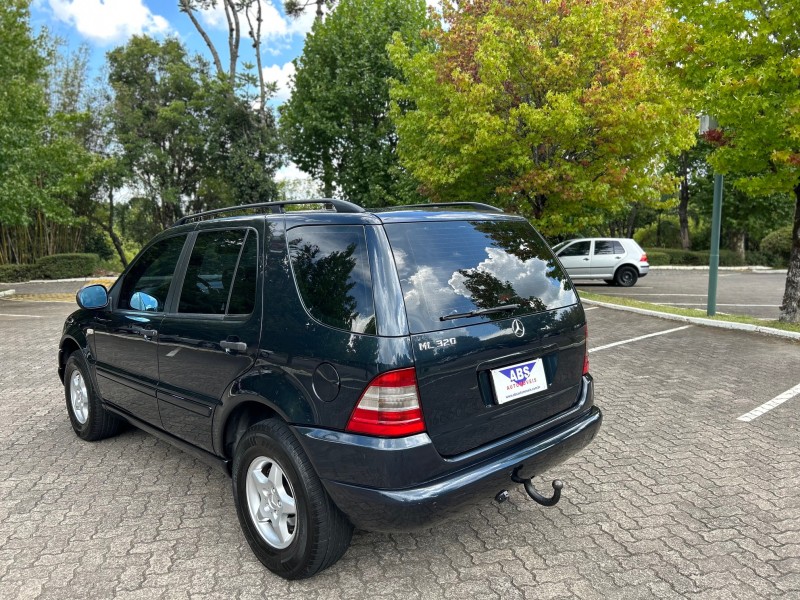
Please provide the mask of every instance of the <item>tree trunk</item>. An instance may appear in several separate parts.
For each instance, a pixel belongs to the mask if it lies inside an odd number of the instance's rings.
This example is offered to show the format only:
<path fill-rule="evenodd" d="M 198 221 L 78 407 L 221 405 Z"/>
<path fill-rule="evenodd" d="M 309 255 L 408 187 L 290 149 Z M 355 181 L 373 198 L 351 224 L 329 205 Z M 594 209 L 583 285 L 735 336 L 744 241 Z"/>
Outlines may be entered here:
<path fill-rule="evenodd" d="M 747 236 L 747 232 L 744 230 L 739 230 L 731 233 L 730 249 L 734 251 L 743 262 L 746 259 L 745 244 Z"/>
<path fill-rule="evenodd" d="M 800 181 L 794 189 L 796 201 L 792 234 L 792 245 L 786 282 L 785 291 L 781 308 L 780 320 L 786 322 L 791 322 L 795 323 L 800 321 Z"/>
<path fill-rule="evenodd" d="M 689 233 L 688 207 L 689 199 L 688 164 L 688 156 L 686 152 L 682 152 L 680 159 L 680 183 L 678 213 L 679 217 L 680 235 L 683 250 L 691 250 L 691 241 Z"/>
<path fill-rule="evenodd" d="M 124 251 L 122 243 L 120 239 L 114 231 L 114 201 L 113 190 L 109 192 L 109 217 L 107 231 L 120 258 L 123 268 L 127 268 L 128 264 Z"/>
<path fill-rule="evenodd" d="M 332 162 L 328 152 L 325 152 L 323 159 L 323 194 L 325 198 L 333 198 L 333 185 L 334 175 Z"/>

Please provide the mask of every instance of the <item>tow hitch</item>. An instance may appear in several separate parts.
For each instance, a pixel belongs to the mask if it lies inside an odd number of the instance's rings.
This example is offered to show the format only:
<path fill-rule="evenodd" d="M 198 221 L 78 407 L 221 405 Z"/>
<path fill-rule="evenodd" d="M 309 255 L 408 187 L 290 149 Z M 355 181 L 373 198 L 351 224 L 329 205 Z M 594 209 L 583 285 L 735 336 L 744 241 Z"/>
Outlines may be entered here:
<path fill-rule="evenodd" d="M 563 482 L 557 479 L 552 482 L 552 486 L 554 491 L 553 495 L 549 498 L 542 495 L 537 492 L 532 483 L 532 478 L 523 479 L 517 475 L 519 467 L 512 473 L 511 479 L 517 483 L 523 484 L 528 495 L 537 503 L 544 506 L 553 506 L 559 502 L 561 495 L 561 491 L 563 487 Z"/>

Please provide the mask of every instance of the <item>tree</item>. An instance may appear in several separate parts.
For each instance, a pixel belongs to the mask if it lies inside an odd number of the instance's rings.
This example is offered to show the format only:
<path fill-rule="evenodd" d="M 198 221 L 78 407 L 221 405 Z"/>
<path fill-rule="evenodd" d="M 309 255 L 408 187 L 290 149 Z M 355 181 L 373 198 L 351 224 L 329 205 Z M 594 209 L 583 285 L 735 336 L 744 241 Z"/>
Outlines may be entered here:
<path fill-rule="evenodd" d="M 127 44 L 108 53 L 109 71 L 109 82 L 114 93 L 112 119 L 114 135 L 122 150 L 121 157 L 124 165 L 147 195 L 156 202 L 156 221 L 166 228 L 183 213 L 181 203 L 195 199 L 199 180 L 204 142 L 195 102 L 202 89 L 198 72 L 203 65 L 192 65 L 182 45 L 175 39 L 167 39 L 161 42 L 145 36 L 134 36 Z"/>
<path fill-rule="evenodd" d="M 707 112 L 717 118 L 720 128 L 711 132 L 710 137 L 717 147 L 708 159 L 716 170 L 731 175 L 728 179 L 739 190 L 752 197 L 791 192 L 795 199 L 792 239 L 793 243 L 781 312 L 781 321 L 800 322 L 800 100 L 797 83 L 800 72 L 800 36 L 798 32 L 796 3 L 786 2 L 735 0 L 707 3 L 696 0 L 671 0 L 676 14 L 685 24 L 675 42 L 675 61 L 689 86 L 702 91 Z"/>
<path fill-rule="evenodd" d="M 422 183 L 426 191 L 438 200 L 491 200 L 521 214 L 532 216 L 546 232 L 553 234 L 595 227 L 624 211 L 630 203 L 657 204 L 675 189 L 675 178 L 663 172 L 664 159 L 692 145 L 695 119 L 687 109 L 690 97 L 659 67 L 659 34 L 670 21 L 660 0 L 619 0 L 543 2 L 539 0 L 468 0 L 443 6 L 442 19 L 431 31 L 432 44 L 418 52 L 397 38 L 390 47 L 391 57 L 406 79 L 392 84 L 392 116 L 398 126 L 400 160 Z"/>
<path fill-rule="evenodd" d="M 310 7 L 315 7 L 316 20 L 322 21 L 324 17 L 324 12 L 326 9 L 330 11 L 336 3 L 336 0 L 286 0 L 284 3 L 284 9 L 287 15 L 294 18 L 298 18 Z"/>
<path fill-rule="evenodd" d="M 345 198 L 366 206 L 378 206 L 416 199 L 416 183 L 399 167 L 396 153 L 397 135 L 389 114 L 389 79 L 401 77 L 390 61 L 385 47 L 395 33 L 412 48 L 421 46 L 420 30 L 428 24 L 424 0 L 343 0 L 323 22 L 317 22 L 306 41 L 302 55 L 295 61 L 296 71 L 292 96 L 280 109 L 280 125 L 290 157 L 301 169 L 322 181 L 325 195 L 331 197 L 337 188 Z"/>

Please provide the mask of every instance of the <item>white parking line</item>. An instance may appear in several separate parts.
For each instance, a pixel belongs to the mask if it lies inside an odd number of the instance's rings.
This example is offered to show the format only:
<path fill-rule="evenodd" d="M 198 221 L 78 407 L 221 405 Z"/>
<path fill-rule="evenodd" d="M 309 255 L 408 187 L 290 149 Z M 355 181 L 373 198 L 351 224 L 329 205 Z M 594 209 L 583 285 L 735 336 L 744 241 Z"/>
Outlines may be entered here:
<path fill-rule="evenodd" d="M 600 307 L 594 306 L 592 307 L 586 307 L 585 306 L 584 311 L 593 310 L 598 308 Z"/>
<path fill-rule="evenodd" d="M 606 295 L 610 295 L 622 297 L 633 296 L 656 296 L 679 297 L 706 297 L 708 294 L 699 294 L 677 293 L 616 293 L 607 292 Z"/>
<path fill-rule="evenodd" d="M 42 318 L 42 316 L 40 315 L 30 315 L 14 314 L 10 314 L 0 313 L 0 317 L 10 317 L 31 318 Z"/>
<path fill-rule="evenodd" d="M 663 335 L 690 328 L 693 325 L 688 325 L 680 327 L 645 335 L 617 342 L 594 348 L 589 348 L 589 353 L 594 352 L 641 340 L 657 336 Z"/>
<path fill-rule="evenodd" d="M 717 303 L 716 306 L 743 307 L 768 307 L 777 308 L 781 305 L 754 304 L 739 304 L 721 303 Z M 660 304 L 674 306 L 705 306 L 707 303 L 657 303 Z"/>
<path fill-rule="evenodd" d="M 799 384 L 777 396 L 771 400 L 744 414 L 739 416 L 737 420 L 745 422 L 749 422 L 782 404 L 800 394 L 800 384 Z"/>

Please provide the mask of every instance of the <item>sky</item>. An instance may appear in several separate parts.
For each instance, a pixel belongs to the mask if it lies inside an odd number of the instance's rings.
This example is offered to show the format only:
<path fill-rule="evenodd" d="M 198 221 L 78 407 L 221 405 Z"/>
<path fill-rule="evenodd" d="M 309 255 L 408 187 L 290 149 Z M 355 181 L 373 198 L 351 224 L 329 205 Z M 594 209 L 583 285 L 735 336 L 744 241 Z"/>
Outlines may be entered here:
<path fill-rule="evenodd" d="M 34 31 L 45 27 L 53 34 L 66 40 L 72 50 L 85 43 L 91 52 L 91 66 L 94 74 L 99 74 L 107 52 L 124 43 L 133 35 L 146 34 L 158 38 L 173 36 L 179 38 L 190 52 L 201 54 L 211 62 L 211 56 L 202 38 L 186 15 L 178 10 L 178 0 L 34 0 L 31 7 L 31 20 Z M 301 54 L 305 36 L 313 25 L 314 13 L 312 9 L 298 19 L 290 19 L 284 15 L 281 0 L 260 0 L 262 4 L 262 61 L 265 78 L 278 84 L 278 92 L 272 102 L 273 106 L 282 102 L 290 95 L 290 77 L 294 72 L 292 60 Z M 200 21 L 219 52 L 223 63 L 227 65 L 227 23 L 222 8 L 199 12 Z M 245 38 L 247 26 L 243 19 L 240 51 L 243 57 L 252 53 L 251 43 Z M 280 172 L 281 178 L 301 176 L 294 166 Z"/>

